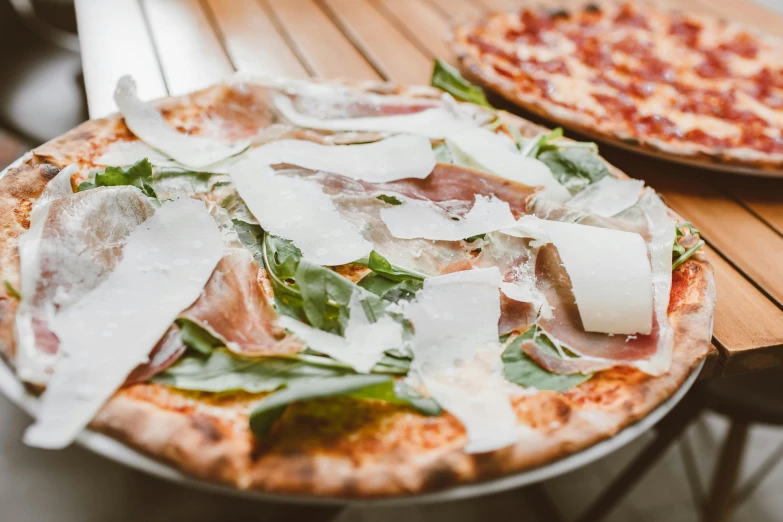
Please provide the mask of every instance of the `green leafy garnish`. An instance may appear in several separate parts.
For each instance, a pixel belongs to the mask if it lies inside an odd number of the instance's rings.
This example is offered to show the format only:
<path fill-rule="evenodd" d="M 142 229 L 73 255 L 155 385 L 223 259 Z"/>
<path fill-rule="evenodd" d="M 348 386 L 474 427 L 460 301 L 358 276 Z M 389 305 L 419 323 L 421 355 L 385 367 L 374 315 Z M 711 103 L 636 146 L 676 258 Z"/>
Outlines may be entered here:
<path fill-rule="evenodd" d="M 205 355 L 212 353 L 213 349 L 224 344 L 223 342 L 215 337 L 206 330 L 197 324 L 187 319 L 178 319 L 176 322 L 180 329 L 180 333 L 182 341 L 185 345 Z"/>
<path fill-rule="evenodd" d="M 361 279 L 357 285 L 380 297 L 395 301 L 402 297 L 407 297 L 421 289 L 425 275 L 420 273 L 392 265 L 388 260 L 376 251 L 372 251 L 367 259 L 356 262 L 369 268 L 374 272 Z"/>
<path fill-rule="evenodd" d="M 676 269 L 696 253 L 701 248 L 705 245 L 704 240 L 699 239 L 699 241 L 686 250 L 683 246 L 679 244 L 679 239 L 686 236 L 682 229 L 686 229 L 689 233 L 689 235 L 700 235 L 700 231 L 690 222 L 682 222 L 675 225 L 676 233 L 676 237 L 673 246 L 673 259 L 672 270 Z"/>
<path fill-rule="evenodd" d="M 283 414 L 288 405 L 297 402 L 342 395 L 363 399 L 369 399 L 410 405 L 425 415 L 440 415 L 441 408 L 431 399 L 422 397 L 411 388 L 401 383 L 396 383 L 388 376 L 355 374 L 336 377 L 305 379 L 290 383 L 283 389 L 266 397 L 259 402 L 250 414 L 250 424 L 251 430 L 257 438 L 262 439 L 266 437 L 275 421 Z"/>
<path fill-rule="evenodd" d="M 402 203 L 403 202 L 396 197 L 391 195 L 381 194 L 377 196 L 376 197 L 376 198 L 388 204 L 395 205 L 401 205 Z"/>
<path fill-rule="evenodd" d="M 96 174 L 95 178 L 93 182 L 84 182 L 79 185 L 78 192 L 102 186 L 117 186 L 130 185 L 139 188 L 146 196 L 154 198 L 157 197 L 152 184 L 153 168 L 151 163 L 145 158 L 126 168 L 118 167 L 107 167 L 104 172 Z"/>
<path fill-rule="evenodd" d="M 256 262 L 263 267 L 263 245 L 264 231 L 260 225 L 248 223 L 238 219 L 232 219 L 233 228 L 236 232 L 239 239 L 243 246 L 249 250 Z"/>
<path fill-rule="evenodd" d="M 524 144 L 520 148 L 521 154 L 525 156 L 537 157 L 539 151 L 554 147 L 550 143 L 563 136 L 563 130 L 560 126 L 547 133 L 542 133 L 528 140 L 524 140 Z"/>
<path fill-rule="evenodd" d="M 488 102 L 484 93 L 481 88 L 472 84 L 463 78 L 457 69 L 436 58 L 434 64 L 431 80 L 431 85 L 451 94 L 456 99 L 473 103 L 484 107 L 493 108 Z"/>
<path fill-rule="evenodd" d="M 521 346 L 524 342 L 532 340 L 540 347 L 559 357 L 557 350 L 548 337 L 534 326 L 523 334 L 515 338 L 504 351 L 501 357 L 504 369 L 504 375 L 507 380 L 522 386 L 535 388 L 539 390 L 562 391 L 578 385 L 590 379 L 593 374 L 579 374 L 581 373 L 562 375 L 553 373 L 544 369 L 522 351 Z"/>
<path fill-rule="evenodd" d="M 303 259 L 300 250 L 291 242 L 269 234 L 265 234 L 263 246 L 263 261 L 272 284 L 278 311 L 298 319 L 306 318 L 310 325 L 325 331 L 342 335 L 346 326 L 350 315 L 348 307 L 352 294 L 357 291 L 362 293 L 362 300 L 369 318 L 371 313 L 377 316 L 383 315 L 385 305 L 378 296 L 367 291 L 331 270 Z"/>
<path fill-rule="evenodd" d="M 340 376 L 353 373 L 351 369 L 337 368 L 311 364 L 294 358 L 280 357 L 243 357 L 232 353 L 225 348 L 213 349 L 207 357 L 199 355 L 186 355 L 170 368 L 151 379 L 155 382 L 179 389 L 217 393 L 243 391 L 254 393 L 273 391 L 285 385 L 299 380 Z"/>
<path fill-rule="evenodd" d="M 549 167 L 557 181 L 566 187 L 573 194 L 581 190 L 588 185 L 610 175 L 608 168 L 602 160 L 584 148 L 567 148 L 563 149 L 545 150 L 536 157 Z"/>
<path fill-rule="evenodd" d="M 7 294 L 12 297 L 18 300 L 21 300 L 21 295 L 17 289 L 7 280 L 3 280 L 3 283 Z"/>

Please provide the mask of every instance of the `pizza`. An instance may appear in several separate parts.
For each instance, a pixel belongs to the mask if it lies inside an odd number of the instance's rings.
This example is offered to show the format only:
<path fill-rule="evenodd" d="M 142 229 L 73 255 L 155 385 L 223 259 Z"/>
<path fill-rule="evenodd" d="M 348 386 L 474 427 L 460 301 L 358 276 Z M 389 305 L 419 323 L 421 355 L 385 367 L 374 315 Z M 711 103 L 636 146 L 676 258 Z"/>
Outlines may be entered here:
<path fill-rule="evenodd" d="M 617 3 L 598 3 L 575 9 L 524 9 L 518 12 L 489 14 L 481 20 L 454 27 L 453 46 L 465 71 L 500 95 L 534 113 L 614 144 L 633 147 L 680 161 L 778 171 L 783 167 L 783 65 L 780 60 L 783 42 L 744 25 L 706 16 Z"/>
<path fill-rule="evenodd" d="M 23 436 L 28 445 L 54 449 L 68 446 L 85 429 L 101 432 L 197 478 L 270 493 L 321 497 L 364 498 L 412 495 L 509 474 L 565 457 L 611 436 L 643 417 L 676 391 L 709 352 L 715 292 L 711 271 L 696 230 L 668 209 L 654 191 L 603 162 L 592 144 L 579 143 L 488 106 L 480 90 L 438 61 L 432 87 L 405 87 L 391 84 L 239 77 L 189 95 L 145 103 L 138 98 L 132 78 L 121 79 L 114 96 L 121 113 L 85 123 L 23 157 L 0 177 L 0 279 L 0 345 L 4 359 L 38 402 L 35 421 Z"/>

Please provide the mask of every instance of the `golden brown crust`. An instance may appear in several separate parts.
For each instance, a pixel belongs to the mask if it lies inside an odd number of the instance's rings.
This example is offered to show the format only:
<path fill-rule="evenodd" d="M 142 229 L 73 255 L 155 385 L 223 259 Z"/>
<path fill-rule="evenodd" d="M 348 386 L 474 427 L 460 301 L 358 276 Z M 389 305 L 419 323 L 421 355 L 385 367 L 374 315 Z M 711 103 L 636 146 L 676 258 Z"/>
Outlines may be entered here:
<path fill-rule="evenodd" d="M 704 255 L 697 255 L 679 268 L 674 279 L 669 318 L 676 331 L 674 361 L 670 373 L 654 379 L 636 370 L 620 368 L 604 372 L 566 393 L 542 392 L 513 399 L 521 425 L 528 427 L 517 445 L 488 454 L 470 455 L 463 452 L 465 433 L 460 423 L 449 414 L 426 418 L 400 405 L 341 397 L 295 404 L 288 408 L 263 444 L 255 440 L 249 430 L 248 412 L 261 395 L 217 395 L 180 392 L 157 384 L 138 384 L 122 389 L 104 407 L 90 426 L 199 478 L 267 492 L 299 495 L 364 498 L 422 493 L 472 481 L 483 480 L 541 465 L 578 451 L 612 435 L 644 416 L 677 390 L 709 349 L 714 293 L 711 268 Z M 88 130 L 99 141 L 112 132 L 119 138 L 123 132 L 114 119 L 106 119 L 77 128 L 58 142 L 64 151 L 96 151 L 106 143 L 92 149 L 78 143 Z M 48 146 L 37 149 L 38 158 L 57 163 L 74 159 Z M 539 132 L 542 128 L 505 114 L 526 136 Z M 18 187 L 19 200 L 41 192 L 40 182 Z M 383 83 L 375 89 L 400 89 Z M 225 87 L 208 88 L 210 95 Z M 163 103 L 182 103 L 177 98 Z"/>
<path fill-rule="evenodd" d="M 774 176 L 783 175 L 783 153 L 733 145 L 725 146 L 706 144 L 696 141 L 663 139 L 653 134 L 629 130 L 618 122 L 624 118 L 592 116 L 579 108 L 555 102 L 538 92 L 521 89 L 514 81 L 498 73 L 471 38 L 474 31 L 485 31 L 500 35 L 505 24 L 502 13 L 491 13 L 481 19 L 454 25 L 452 36 L 452 47 L 466 76 L 513 103 L 538 116 L 567 126 L 591 138 L 656 157 L 689 164 Z M 771 49 L 783 49 L 780 41 L 739 24 L 723 22 L 703 15 L 687 14 L 687 19 L 727 27 L 738 33 L 750 35 Z M 681 13 L 647 7 L 636 8 L 642 15 L 664 22 L 682 15 Z M 616 15 L 623 7 L 616 2 L 590 2 L 600 5 L 607 17 Z M 582 79 L 585 83 L 571 83 L 569 90 L 577 92 L 588 92 L 592 83 Z M 666 101 L 661 101 L 663 109 L 657 114 L 667 119 L 673 109 L 666 107 Z M 555 71 L 537 76 L 542 79 L 558 77 L 560 73 Z M 547 11 L 533 10 L 538 13 L 553 12 L 555 6 L 547 6 Z M 723 120 L 727 123 L 741 128 L 739 123 Z M 722 84 L 716 83 L 712 88 L 720 90 Z M 679 94 L 678 99 L 688 98 L 688 94 Z M 633 82 L 646 83 L 634 78 Z M 676 40 L 671 45 L 681 45 Z M 601 73 L 611 73 L 607 68 Z M 602 12 L 594 16 L 605 16 Z M 706 84 L 708 80 L 698 79 Z M 770 123 L 772 129 L 777 125 Z"/>

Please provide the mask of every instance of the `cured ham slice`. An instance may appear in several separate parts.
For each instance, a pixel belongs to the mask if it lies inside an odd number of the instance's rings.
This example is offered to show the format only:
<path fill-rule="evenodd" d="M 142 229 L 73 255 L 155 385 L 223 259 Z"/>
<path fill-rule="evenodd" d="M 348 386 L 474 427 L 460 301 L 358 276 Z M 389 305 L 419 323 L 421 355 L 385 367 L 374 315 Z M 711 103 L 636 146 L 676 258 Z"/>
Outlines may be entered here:
<path fill-rule="evenodd" d="M 571 282 L 555 248 L 551 244 L 540 248 L 535 269 L 537 285 L 555 311 L 553 317 L 540 319 L 539 326 L 556 342 L 582 358 L 555 358 L 528 345 L 526 351 L 544 367 L 556 373 L 570 373 L 594 371 L 620 365 L 635 367 L 651 375 L 661 375 L 670 368 L 673 345 L 673 330 L 668 321 L 667 313 L 671 282 L 671 252 L 675 231 L 664 204 L 654 192 L 648 189 L 634 206 L 612 218 L 595 216 L 539 200 L 535 201 L 532 208 L 535 214 L 548 219 L 557 219 L 602 227 L 638 232 L 645 240 L 652 271 L 653 313 L 652 329 L 648 335 L 613 335 L 585 332 L 571 287 Z"/>
<path fill-rule="evenodd" d="M 149 361 L 138 366 L 131 373 L 125 381 L 125 385 L 131 385 L 137 383 L 144 382 L 167 369 L 175 363 L 187 348 L 182 339 L 180 330 L 176 325 L 172 325 L 163 337 L 149 354 Z"/>
<path fill-rule="evenodd" d="M 300 350 L 301 346 L 293 340 L 286 338 L 284 330 L 277 325 L 277 315 L 263 293 L 258 281 L 259 267 L 248 250 L 237 248 L 233 248 L 221 259 L 198 300 L 179 316 L 194 322 L 225 343 L 226 347 L 237 354 L 248 356 L 263 356 L 289 354 Z"/>
<path fill-rule="evenodd" d="M 101 283 L 121 259 L 123 246 L 130 232 L 155 212 L 145 197 L 136 187 L 122 186 L 118 187 L 102 187 L 61 198 L 49 203 L 48 211 L 40 222 L 39 241 L 29 246 L 24 242 L 37 231 L 33 227 L 20 239 L 20 257 L 23 273 L 37 267 L 37 274 L 29 275 L 22 288 L 23 303 L 30 303 L 20 309 L 17 318 L 18 355 L 17 362 L 19 374 L 24 380 L 37 384 L 46 384 L 55 362 L 59 341 L 49 327 L 50 319 L 59 308 L 75 301 Z"/>

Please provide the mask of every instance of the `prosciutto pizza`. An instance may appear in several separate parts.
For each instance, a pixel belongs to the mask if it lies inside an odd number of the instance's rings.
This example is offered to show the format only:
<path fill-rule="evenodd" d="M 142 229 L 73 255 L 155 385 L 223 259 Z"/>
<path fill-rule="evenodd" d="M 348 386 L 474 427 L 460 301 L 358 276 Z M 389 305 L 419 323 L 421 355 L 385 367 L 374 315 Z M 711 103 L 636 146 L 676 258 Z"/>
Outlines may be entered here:
<path fill-rule="evenodd" d="M 642 417 L 677 390 L 708 352 L 715 290 L 696 230 L 679 220 L 654 192 L 603 163 L 592 144 L 577 143 L 489 107 L 481 91 L 438 62 L 431 87 L 241 77 L 186 96 L 145 103 L 137 97 L 133 80 L 123 77 L 114 96 L 121 113 L 85 124 L 23 157 L 0 177 L 0 278 L 0 345 L 4 359 L 37 398 L 36 420 L 23 436 L 28 445 L 53 449 L 68 446 L 85 429 L 100 431 L 198 478 L 279 494 L 363 498 L 415 494 L 515 472 L 566 456 L 610 436 Z"/>
<path fill-rule="evenodd" d="M 783 172 L 783 61 L 783 42 L 742 25 L 707 16 L 661 10 L 627 3 L 586 4 L 580 9 L 526 9 L 516 12 L 490 14 L 481 20 L 460 25 L 454 28 L 453 43 L 464 70 L 494 91 L 534 113 L 619 145 L 629 145 L 680 161 Z"/>

